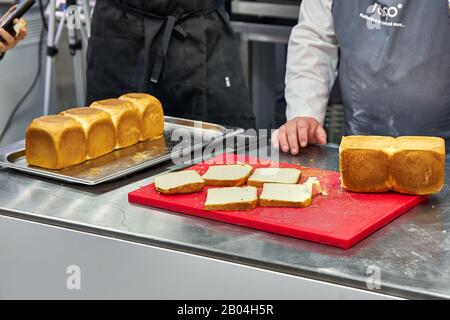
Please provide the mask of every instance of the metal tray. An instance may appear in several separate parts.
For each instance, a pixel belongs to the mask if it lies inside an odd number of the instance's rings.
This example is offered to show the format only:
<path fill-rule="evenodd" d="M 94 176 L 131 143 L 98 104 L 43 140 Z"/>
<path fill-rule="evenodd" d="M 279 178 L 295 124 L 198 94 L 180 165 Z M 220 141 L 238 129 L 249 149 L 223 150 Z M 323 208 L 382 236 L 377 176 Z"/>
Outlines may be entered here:
<path fill-rule="evenodd" d="M 161 163 L 170 160 L 174 151 L 185 155 L 200 149 L 213 142 L 219 142 L 228 137 L 235 136 L 244 130 L 236 130 L 232 132 L 227 132 L 226 128 L 219 125 L 165 116 L 165 131 L 164 136 L 156 140 L 142 142 L 130 147 L 118 150 L 96 159 L 68 168 L 60 170 L 49 170 L 28 165 L 25 156 L 25 142 L 21 141 L 1 150 L 5 150 L 0 156 L 0 165 L 30 174 L 70 183 L 89 185 L 96 185 L 114 180 Z M 182 134 L 183 138 L 189 136 L 189 139 L 178 139 L 172 142 L 174 130 L 178 130 L 176 136 Z M 181 140 L 183 144 L 179 145 Z"/>

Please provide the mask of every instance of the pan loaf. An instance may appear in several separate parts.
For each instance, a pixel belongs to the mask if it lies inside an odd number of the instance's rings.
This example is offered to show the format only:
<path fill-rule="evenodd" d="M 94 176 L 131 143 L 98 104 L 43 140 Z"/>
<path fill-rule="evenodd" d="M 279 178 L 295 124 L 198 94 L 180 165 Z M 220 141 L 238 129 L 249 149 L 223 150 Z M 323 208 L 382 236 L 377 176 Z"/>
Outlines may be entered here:
<path fill-rule="evenodd" d="M 26 132 L 26 156 L 28 164 L 35 166 L 51 169 L 60 169 L 68 167 L 84 162 L 87 158 L 85 130 L 79 122 L 70 117 L 58 116 L 44 116 L 32 121 Z"/>
<path fill-rule="evenodd" d="M 56 170 L 66 168 L 107 154 L 116 149 L 126 148 L 139 142 L 161 137 L 164 131 L 164 117 L 161 105 L 157 99 L 149 95 L 136 93 L 122 96 L 122 99 L 109 99 L 95 102 L 88 108 L 74 108 L 63 112 L 57 116 L 48 116 L 35 119 L 28 127 L 26 133 L 26 157 L 29 165 Z"/>
<path fill-rule="evenodd" d="M 343 138 L 340 148 L 340 167 L 342 187 L 348 191 L 359 192 L 386 192 L 392 190 L 401 193 L 417 195 L 427 195 L 438 193 L 444 187 L 445 167 L 445 139 L 434 137 L 401 137 L 397 138 L 372 136 L 351 136 Z"/>

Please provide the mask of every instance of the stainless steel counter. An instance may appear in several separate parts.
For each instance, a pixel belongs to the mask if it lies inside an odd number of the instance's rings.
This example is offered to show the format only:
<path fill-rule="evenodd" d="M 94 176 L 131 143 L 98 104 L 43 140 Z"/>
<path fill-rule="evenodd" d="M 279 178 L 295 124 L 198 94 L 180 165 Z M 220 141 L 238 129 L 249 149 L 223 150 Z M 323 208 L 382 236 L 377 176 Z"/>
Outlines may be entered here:
<path fill-rule="evenodd" d="M 8 216 L 119 239 L 216 259 L 278 272 L 367 290 L 374 271 L 379 271 L 381 289 L 372 289 L 377 293 L 409 298 L 424 298 L 431 297 L 450 298 L 450 203 L 448 183 L 442 192 L 347 251 L 267 233 L 164 211 L 128 204 L 127 193 L 152 182 L 152 176 L 164 171 L 172 164 L 168 163 L 118 181 L 95 187 L 69 185 L 29 176 L 8 170 L 0 170 L 0 215 Z M 282 155 L 281 161 L 328 169 L 337 170 L 338 160 L 338 149 L 330 147 L 310 147 L 297 157 Z"/>

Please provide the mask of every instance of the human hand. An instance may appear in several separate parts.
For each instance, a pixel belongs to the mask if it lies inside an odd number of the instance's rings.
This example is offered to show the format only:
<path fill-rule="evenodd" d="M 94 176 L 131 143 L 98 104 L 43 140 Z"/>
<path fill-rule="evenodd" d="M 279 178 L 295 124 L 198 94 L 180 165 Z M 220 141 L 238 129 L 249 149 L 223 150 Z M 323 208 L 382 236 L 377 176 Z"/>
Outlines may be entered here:
<path fill-rule="evenodd" d="M 294 155 L 298 154 L 301 148 L 305 148 L 309 144 L 327 144 L 327 136 L 326 132 L 320 123 L 316 119 L 309 117 L 296 117 L 279 128 L 272 136 L 272 142 L 275 148 L 281 148 L 283 152 L 290 152 Z"/>
<path fill-rule="evenodd" d="M 21 19 L 14 19 L 14 23 L 16 30 L 16 37 L 13 36 L 4 29 L 0 29 L 0 53 L 4 53 L 12 49 L 22 40 L 26 37 L 28 33 L 25 20 Z M 0 26 L 4 21 L 16 8 L 16 6 L 12 6 L 7 13 L 0 18 Z"/>

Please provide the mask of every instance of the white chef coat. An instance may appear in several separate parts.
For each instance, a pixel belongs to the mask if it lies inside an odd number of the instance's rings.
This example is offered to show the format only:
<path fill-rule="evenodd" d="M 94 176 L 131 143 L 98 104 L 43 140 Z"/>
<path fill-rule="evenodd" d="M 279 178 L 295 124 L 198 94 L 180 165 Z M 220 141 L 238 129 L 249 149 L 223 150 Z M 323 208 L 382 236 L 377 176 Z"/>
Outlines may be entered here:
<path fill-rule="evenodd" d="M 292 31 L 289 43 L 288 52 L 285 95 L 287 103 L 287 121 L 300 116 L 314 118 L 323 124 L 331 90 L 337 76 L 338 52 L 338 46 L 334 29 L 332 11 L 332 0 L 303 0 L 300 11 L 299 22 Z"/>

